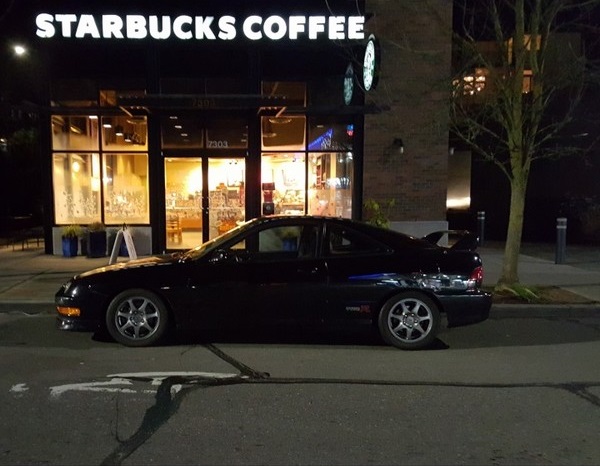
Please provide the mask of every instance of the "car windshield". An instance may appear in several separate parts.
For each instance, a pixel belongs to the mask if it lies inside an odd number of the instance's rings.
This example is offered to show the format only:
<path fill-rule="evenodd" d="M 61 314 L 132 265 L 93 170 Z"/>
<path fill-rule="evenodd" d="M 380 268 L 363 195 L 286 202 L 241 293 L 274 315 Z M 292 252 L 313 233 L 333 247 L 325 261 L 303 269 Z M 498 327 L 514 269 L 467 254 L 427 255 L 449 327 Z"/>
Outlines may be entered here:
<path fill-rule="evenodd" d="M 217 249 L 231 238 L 248 229 L 253 222 L 250 220 L 239 225 L 225 233 L 196 247 L 185 252 L 181 255 L 180 260 L 195 260 L 203 256 L 208 252 Z"/>

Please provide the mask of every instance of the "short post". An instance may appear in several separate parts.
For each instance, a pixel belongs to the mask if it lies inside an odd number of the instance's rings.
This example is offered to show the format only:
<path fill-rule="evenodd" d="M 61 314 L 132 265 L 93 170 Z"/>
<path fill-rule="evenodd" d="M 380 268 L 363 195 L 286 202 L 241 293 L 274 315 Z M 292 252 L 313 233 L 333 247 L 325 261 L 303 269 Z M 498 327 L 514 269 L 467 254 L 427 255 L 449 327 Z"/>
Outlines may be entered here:
<path fill-rule="evenodd" d="M 557 237 L 555 254 L 555 264 L 562 264 L 565 262 L 566 252 L 566 242 L 567 222 L 567 218 L 562 217 L 557 219 L 556 226 L 556 233 Z"/>
<path fill-rule="evenodd" d="M 479 246 L 483 246 L 484 242 L 485 220 L 485 211 L 478 211 L 477 214 L 477 232 L 479 244 Z"/>

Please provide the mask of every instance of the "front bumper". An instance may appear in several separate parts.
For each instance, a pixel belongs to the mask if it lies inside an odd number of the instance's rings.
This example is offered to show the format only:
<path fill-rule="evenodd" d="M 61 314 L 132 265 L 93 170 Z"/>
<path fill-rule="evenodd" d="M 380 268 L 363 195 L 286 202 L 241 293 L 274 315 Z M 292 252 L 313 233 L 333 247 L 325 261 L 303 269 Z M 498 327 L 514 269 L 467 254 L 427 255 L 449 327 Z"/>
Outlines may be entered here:
<path fill-rule="evenodd" d="M 447 316 L 448 323 L 448 327 L 455 327 L 469 325 L 481 322 L 488 319 L 492 303 L 492 294 L 481 291 L 471 293 L 451 295 L 437 295 Z"/>
<path fill-rule="evenodd" d="M 101 326 L 99 322 L 95 320 L 87 320 L 76 317 L 69 317 L 58 315 L 56 321 L 56 325 L 59 330 L 73 331 L 94 332 L 100 330 Z"/>
<path fill-rule="evenodd" d="M 61 289 L 55 296 L 55 302 L 57 313 L 56 327 L 60 330 L 83 331 L 96 331 L 102 328 L 103 322 L 97 309 L 89 304 L 89 300 L 84 304 L 76 301 L 72 297 L 63 295 Z M 63 311 L 67 309 L 75 311 L 79 310 L 79 315 L 72 313 L 60 312 L 59 307 Z"/>

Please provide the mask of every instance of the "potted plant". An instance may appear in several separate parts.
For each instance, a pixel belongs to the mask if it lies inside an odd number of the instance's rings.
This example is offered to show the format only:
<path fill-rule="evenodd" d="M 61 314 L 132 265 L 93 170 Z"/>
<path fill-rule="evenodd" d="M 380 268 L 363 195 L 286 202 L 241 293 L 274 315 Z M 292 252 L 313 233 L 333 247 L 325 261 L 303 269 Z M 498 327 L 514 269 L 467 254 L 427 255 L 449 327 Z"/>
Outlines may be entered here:
<path fill-rule="evenodd" d="M 79 237 L 82 235 L 82 228 L 78 225 L 73 224 L 62 227 L 62 245 L 63 255 L 66 257 L 72 257 L 77 256 L 78 250 Z"/>
<path fill-rule="evenodd" d="M 364 209 L 367 215 L 366 223 L 383 228 L 389 228 L 390 226 L 389 214 L 395 203 L 395 199 L 390 199 L 382 203 L 380 203 L 373 199 L 367 199 L 364 204 Z"/>
<path fill-rule="evenodd" d="M 87 230 L 87 256 L 91 258 L 98 257 L 106 257 L 107 241 L 107 234 L 105 226 L 102 222 L 94 222 L 89 224 Z"/>

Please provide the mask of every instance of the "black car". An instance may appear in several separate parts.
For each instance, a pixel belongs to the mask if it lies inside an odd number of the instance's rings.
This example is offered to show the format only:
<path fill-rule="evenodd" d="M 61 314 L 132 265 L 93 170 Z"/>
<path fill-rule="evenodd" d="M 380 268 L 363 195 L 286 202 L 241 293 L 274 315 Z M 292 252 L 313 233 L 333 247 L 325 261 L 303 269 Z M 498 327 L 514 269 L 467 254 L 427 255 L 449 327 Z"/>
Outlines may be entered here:
<path fill-rule="evenodd" d="M 189 251 L 139 259 L 98 268 L 78 275 L 63 285 L 55 296 L 58 314 L 58 328 L 65 330 L 107 330 L 116 341 L 128 346 L 145 346 L 155 344 L 173 329 L 197 331 L 216 328 L 286 323 L 339 325 L 344 322 L 370 322 L 377 327 L 385 343 L 404 349 L 424 348 L 433 341 L 440 328 L 442 314 L 446 315 L 448 326 L 459 326 L 483 321 L 490 315 L 491 295 L 481 290 L 483 274 L 482 261 L 468 240 L 451 247 L 445 247 L 397 232 L 346 219 L 304 216 L 272 216 L 251 220 L 221 236 Z"/>

